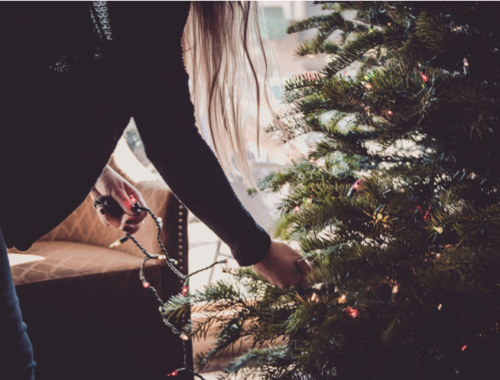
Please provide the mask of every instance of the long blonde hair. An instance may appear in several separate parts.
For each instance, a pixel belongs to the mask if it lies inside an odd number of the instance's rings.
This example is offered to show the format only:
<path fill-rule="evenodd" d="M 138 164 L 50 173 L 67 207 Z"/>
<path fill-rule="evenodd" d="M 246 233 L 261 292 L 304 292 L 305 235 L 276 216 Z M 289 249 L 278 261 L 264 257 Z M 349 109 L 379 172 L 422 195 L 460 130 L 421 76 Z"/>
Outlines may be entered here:
<path fill-rule="evenodd" d="M 232 178 L 237 170 L 242 175 L 245 184 L 255 186 L 255 181 L 251 173 L 246 153 L 246 127 L 252 111 L 250 105 L 252 101 L 256 102 L 255 116 L 257 132 L 257 146 L 259 150 L 260 110 L 260 102 L 265 100 L 273 117 L 274 124 L 279 126 L 288 140 L 288 136 L 272 108 L 270 100 L 268 62 L 258 22 L 258 2 L 240 1 L 194 1 L 182 37 L 185 65 L 191 80 L 191 95 L 199 130 L 207 141 L 208 139 L 202 127 L 203 120 L 209 131 L 214 150 L 226 174 Z"/>

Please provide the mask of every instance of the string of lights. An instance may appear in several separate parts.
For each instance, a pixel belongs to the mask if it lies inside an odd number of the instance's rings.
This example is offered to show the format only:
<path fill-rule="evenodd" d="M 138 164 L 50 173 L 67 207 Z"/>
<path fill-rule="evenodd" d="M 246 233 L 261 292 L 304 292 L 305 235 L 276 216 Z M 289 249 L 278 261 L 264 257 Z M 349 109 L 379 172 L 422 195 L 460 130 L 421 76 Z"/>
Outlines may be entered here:
<path fill-rule="evenodd" d="M 163 222 L 161 218 L 156 216 L 152 210 L 146 207 L 141 206 L 133 196 L 130 196 L 134 211 L 146 211 L 152 217 L 156 224 L 157 228 L 156 239 L 164 255 L 153 254 L 147 251 L 138 241 L 134 236 L 127 234 L 110 245 L 110 249 L 116 247 L 124 243 L 129 240 L 133 241 L 139 249 L 143 252 L 145 256 L 140 268 L 139 276 L 143 287 L 151 292 L 154 296 L 159 305 L 159 310 L 165 325 L 182 340 L 184 353 L 184 367 L 177 369 L 165 376 L 169 377 L 173 377 L 183 373 L 192 375 L 200 379 L 205 380 L 202 376 L 194 371 L 194 369 L 189 367 L 187 363 L 187 353 L 186 344 L 190 338 L 186 333 L 178 330 L 168 319 L 163 312 L 163 308 L 164 302 L 158 294 L 157 290 L 152 286 L 145 277 L 144 270 L 146 263 L 150 260 L 165 260 L 167 265 L 172 272 L 184 281 L 182 288 L 182 295 L 186 296 L 189 290 L 189 278 L 199 273 L 209 269 L 218 264 L 228 263 L 228 258 L 214 262 L 208 266 L 188 274 L 183 274 L 174 266 L 178 264 L 176 259 L 171 258 L 168 253 L 160 238 L 161 231 L 163 226 Z"/>

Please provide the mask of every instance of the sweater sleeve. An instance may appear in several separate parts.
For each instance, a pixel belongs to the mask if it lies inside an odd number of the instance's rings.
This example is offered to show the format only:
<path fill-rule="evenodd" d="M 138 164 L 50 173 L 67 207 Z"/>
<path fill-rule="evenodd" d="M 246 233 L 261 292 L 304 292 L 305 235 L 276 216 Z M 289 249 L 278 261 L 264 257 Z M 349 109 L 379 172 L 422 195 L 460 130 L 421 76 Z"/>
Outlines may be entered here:
<path fill-rule="evenodd" d="M 195 126 L 194 107 L 191 101 L 188 84 L 189 77 L 184 68 L 180 40 L 187 15 L 185 8 L 175 12 L 176 18 L 166 19 L 168 2 L 119 2 L 125 4 L 134 3 L 134 7 L 127 8 L 128 12 L 121 13 L 124 17 L 128 15 L 129 19 L 122 18 L 124 29 L 115 28 L 123 35 L 115 35 L 115 39 L 123 38 L 120 42 L 127 56 L 124 74 L 128 88 L 126 93 L 131 111 L 143 140 L 148 157 L 179 200 L 229 246 L 233 256 L 241 266 L 248 266 L 263 260 L 269 252 L 271 241 L 269 234 L 255 221 L 236 196 L 217 158 Z M 110 13 L 110 21 L 114 21 L 120 13 Z"/>

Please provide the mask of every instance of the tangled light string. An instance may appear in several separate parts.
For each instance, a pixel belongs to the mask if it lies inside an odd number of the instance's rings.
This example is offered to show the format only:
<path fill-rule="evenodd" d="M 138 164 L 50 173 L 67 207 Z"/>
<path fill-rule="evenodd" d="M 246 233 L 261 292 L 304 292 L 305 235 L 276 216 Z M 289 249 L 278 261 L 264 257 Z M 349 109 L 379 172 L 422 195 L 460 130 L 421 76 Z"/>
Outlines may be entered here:
<path fill-rule="evenodd" d="M 190 277 L 201 272 L 209 269 L 218 264 L 228 263 L 228 259 L 216 261 L 204 268 L 188 274 L 181 273 L 175 266 L 178 262 L 174 259 L 170 258 L 167 251 L 160 238 L 161 230 L 163 226 L 163 222 L 161 218 L 156 216 L 152 210 L 146 207 L 141 206 L 137 200 L 132 196 L 130 196 L 134 211 L 146 211 L 154 220 L 157 226 L 157 232 L 156 237 L 159 245 L 164 255 L 151 254 L 139 243 L 135 237 L 127 233 L 126 235 L 110 245 L 110 249 L 122 244 L 128 240 L 132 240 L 143 253 L 145 257 L 141 265 L 139 275 L 141 281 L 144 288 L 150 290 L 155 297 L 160 306 L 159 310 L 165 325 L 170 328 L 173 333 L 178 335 L 182 341 L 183 345 L 184 355 L 183 359 L 184 363 L 184 367 L 175 370 L 167 375 L 167 377 L 177 376 L 181 373 L 189 373 L 198 378 L 205 380 L 202 376 L 189 367 L 187 363 L 187 354 L 186 343 L 191 338 L 185 333 L 180 331 L 173 325 L 169 321 L 163 312 L 164 301 L 159 296 L 156 290 L 147 280 L 144 274 L 144 268 L 147 262 L 153 259 L 160 260 L 164 259 L 171 270 L 180 278 L 184 280 L 182 291 L 182 295 L 186 296 L 189 290 L 188 285 Z M 108 199 L 108 202 L 115 202 L 111 199 Z"/>

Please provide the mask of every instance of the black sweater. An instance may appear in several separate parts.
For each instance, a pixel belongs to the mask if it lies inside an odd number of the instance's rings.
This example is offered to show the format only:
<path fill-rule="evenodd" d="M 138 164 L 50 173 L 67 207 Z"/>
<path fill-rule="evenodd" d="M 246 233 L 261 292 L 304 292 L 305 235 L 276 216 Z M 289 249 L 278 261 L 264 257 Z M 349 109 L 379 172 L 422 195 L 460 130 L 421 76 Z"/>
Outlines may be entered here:
<path fill-rule="evenodd" d="M 269 251 L 271 240 L 267 232 L 257 224 L 235 195 L 215 155 L 200 134 L 195 124 L 193 105 L 190 100 L 187 74 L 184 68 L 180 40 L 189 11 L 190 2 L 110 2 L 107 7 L 101 2 L 0 2 L 0 24 L 2 57 L 0 61 L 2 121 L 2 138 L 0 149 L 0 222 L 8 246 L 24 251 L 61 222 L 82 203 L 104 168 L 131 117 L 135 120 L 144 143 L 147 155 L 179 200 L 225 242 L 240 265 L 247 266 L 262 260 Z"/>

